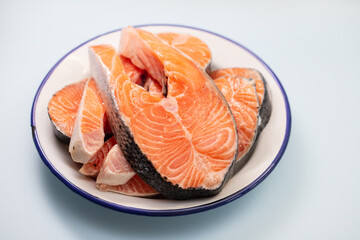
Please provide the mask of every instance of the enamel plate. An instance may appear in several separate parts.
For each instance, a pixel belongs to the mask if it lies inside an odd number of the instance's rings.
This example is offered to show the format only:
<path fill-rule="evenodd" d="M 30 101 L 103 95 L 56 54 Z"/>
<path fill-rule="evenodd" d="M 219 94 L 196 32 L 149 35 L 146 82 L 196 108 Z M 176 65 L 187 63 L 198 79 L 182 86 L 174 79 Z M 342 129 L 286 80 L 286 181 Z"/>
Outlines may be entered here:
<path fill-rule="evenodd" d="M 110 44 L 118 48 L 121 33 L 121 29 L 106 33 L 89 40 L 69 52 L 56 63 L 48 73 L 42 82 L 37 92 L 32 106 L 31 121 L 34 142 L 42 159 L 52 172 L 67 186 L 75 192 L 88 199 L 103 206 L 128 213 L 160 216 L 189 214 L 207 210 L 221 206 L 234 200 L 244 195 L 265 179 L 275 167 L 283 155 L 289 139 L 291 124 L 291 114 L 286 94 L 279 80 L 268 66 L 257 56 L 243 46 L 227 38 L 208 31 L 191 27 L 172 25 L 144 25 L 138 27 L 154 33 L 165 32 L 187 33 L 196 36 L 208 44 L 212 53 L 212 69 L 231 67 L 242 67 L 255 68 L 262 73 L 268 84 L 272 106 L 272 114 L 269 122 L 259 137 L 254 153 L 244 167 L 233 177 L 229 181 L 218 195 L 210 197 L 187 200 L 170 200 L 162 198 L 146 198 L 132 197 L 110 192 L 103 192 L 97 189 L 93 179 L 83 176 L 78 171 L 80 166 L 72 161 L 66 145 L 62 143 L 55 137 L 47 111 L 47 106 L 53 94 L 66 85 L 76 82 L 89 76 L 88 46 L 99 44 Z"/>

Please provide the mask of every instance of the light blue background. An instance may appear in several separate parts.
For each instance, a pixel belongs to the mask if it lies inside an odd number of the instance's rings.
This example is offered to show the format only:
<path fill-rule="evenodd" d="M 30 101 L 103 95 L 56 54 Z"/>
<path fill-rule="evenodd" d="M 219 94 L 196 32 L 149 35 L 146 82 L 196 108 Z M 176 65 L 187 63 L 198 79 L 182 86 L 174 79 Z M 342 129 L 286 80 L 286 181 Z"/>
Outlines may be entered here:
<path fill-rule="evenodd" d="M 0 102 L 1 106 L 0 231 L 0 239 L 267 239 L 360 239 L 360 185 L 359 128 L 360 52 L 360 1 L 215 1 L 211 0 L 205 1 L 103 1 L 87 0 L 37 1 L 0 1 Z M 265 181 L 243 197 L 222 207 L 206 212 L 186 216 L 157 218 L 131 215 L 107 209 L 91 202 L 74 193 L 56 178 L 42 162 L 33 144 L 30 125 L 30 109 L 37 89 L 45 75 L 61 56 L 84 41 L 99 34 L 125 26 L 146 23 L 171 23 L 188 25 L 206 29 L 221 34 L 241 43 L 259 55 L 276 73 L 288 94 L 293 117 L 291 138 L 287 149 L 280 163 Z"/>

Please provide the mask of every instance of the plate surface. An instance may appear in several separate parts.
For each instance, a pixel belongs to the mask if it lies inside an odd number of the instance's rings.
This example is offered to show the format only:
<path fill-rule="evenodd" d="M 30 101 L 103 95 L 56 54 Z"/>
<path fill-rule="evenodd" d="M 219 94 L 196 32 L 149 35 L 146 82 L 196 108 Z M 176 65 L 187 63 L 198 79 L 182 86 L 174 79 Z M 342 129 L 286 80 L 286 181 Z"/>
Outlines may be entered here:
<path fill-rule="evenodd" d="M 211 50 L 213 58 L 212 63 L 212 69 L 228 67 L 246 67 L 258 69 L 267 81 L 272 105 L 272 114 L 269 122 L 259 137 L 256 148 L 251 158 L 241 170 L 230 180 L 219 194 L 211 197 L 180 201 L 164 199 L 153 199 L 132 197 L 109 192 L 103 192 L 97 189 L 94 180 L 83 176 L 78 171 L 80 166 L 72 161 L 65 145 L 60 142 L 55 136 L 47 112 L 47 106 L 53 94 L 64 86 L 89 76 L 88 49 L 89 45 L 104 44 L 110 44 L 117 48 L 119 44 L 121 29 L 106 33 L 91 39 L 72 50 L 56 63 L 43 80 L 37 92 L 32 106 L 31 121 L 34 142 L 43 161 L 60 180 L 75 192 L 94 202 L 113 209 L 129 213 L 158 216 L 190 214 L 218 207 L 234 200 L 244 195 L 264 180 L 275 167 L 283 155 L 289 139 L 291 124 L 291 116 L 290 109 L 286 94 L 281 84 L 273 72 L 260 58 L 240 44 L 217 34 L 204 30 L 190 27 L 175 25 L 143 25 L 138 27 L 154 33 L 163 32 L 170 32 L 187 33 L 198 37 L 208 44 Z"/>

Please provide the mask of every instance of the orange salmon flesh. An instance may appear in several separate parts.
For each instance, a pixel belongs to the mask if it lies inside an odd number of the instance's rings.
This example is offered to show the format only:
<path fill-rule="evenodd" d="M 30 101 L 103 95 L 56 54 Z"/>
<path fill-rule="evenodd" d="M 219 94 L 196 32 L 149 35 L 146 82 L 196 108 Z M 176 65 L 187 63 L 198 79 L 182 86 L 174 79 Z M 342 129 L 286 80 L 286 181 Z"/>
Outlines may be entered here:
<path fill-rule="evenodd" d="M 171 199 L 187 199 L 210 196 L 219 193 L 233 175 L 251 155 L 259 135 L 269 120 L 271 112 L 270 100 L 265 80 L 259 71 L 250 68 L 232 67 L 210 71 L 212 56 L 209 46 L 199 38 L 188 34 L 167 32 L 154 34 L 140 29 L 128 27 L 122 30 L 118 52 L 112 45 L 97 45 L 89 47 L 89 54 L 91 77 L 65 87 L 57 92 L 51 99 L 48 106 L 49 117 L 59 139 L 69 144 L 69 152 L 74 161 L 82 164 L 79 171 L 82 175 L 95 179 L 94 184 L 99 190 L 139 197 L 148 197 L 160 194 Z M 112 138 L 105 138 L 105 133 L 114 134 Z"/>

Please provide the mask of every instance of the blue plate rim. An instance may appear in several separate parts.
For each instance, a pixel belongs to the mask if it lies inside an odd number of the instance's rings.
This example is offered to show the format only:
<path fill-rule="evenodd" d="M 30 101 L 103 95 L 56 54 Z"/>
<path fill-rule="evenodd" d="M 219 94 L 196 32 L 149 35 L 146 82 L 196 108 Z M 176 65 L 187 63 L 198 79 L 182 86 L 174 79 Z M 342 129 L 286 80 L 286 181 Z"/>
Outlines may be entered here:
<path fill-rule="evenodd" d="M 252 182 L 244 188 L 224 198 L 207 204 L 181 209 L 153 210 L 123 206 L 101 199 L 90 194 L 76 186 L 63 176 L 52 164 L 46 155 L 41 146 L 38 136 L 35 123 L 35 112 L 38 99 L 39 96 L 43 87 L 53 72 L 62 61 L 69 55 L 85 44 L 93 40 L 105 35 L 122 30 L 122 28 L 116 29 L 96 36 L 82 43 L 70 51 L 57 61 L 55 64 L 46 75 L 40 85 L 35 95 L 31 110 L 31 124 L 33 140 L 37 150 L 42 160 L 52 173 L 68 187 L 76 193 L 93 202 L 105 207 L 119 211 L 132 214 L 150 216 L 174 216 L 191 214 L 209 210 L 222 206 L 241 197 L 256 187 L 270 174 L 277 165 L 285 152 L 290 136 L 292 120 L 290 106 L 287 95 L 279 79 L 267 64 L 253 52 L 241 44 L 240 44 L 235 41 L 214 32 L 196 27 L 176 24 L 171 24 L 155 23 L 153 24 L 147 24 L 137 25 L 133 27 L 164 26 L 186 28 L 206 32 L 229 41 L 242 48 L 256 58 L 270 73 L 276 81 L 281 91 L 285 103 L 286 115 L 286 126 L 284 139 L 279 151 L 272 162 L 263 173 Z"/>

